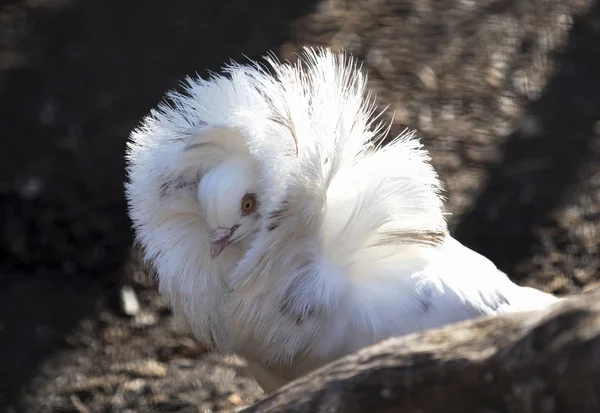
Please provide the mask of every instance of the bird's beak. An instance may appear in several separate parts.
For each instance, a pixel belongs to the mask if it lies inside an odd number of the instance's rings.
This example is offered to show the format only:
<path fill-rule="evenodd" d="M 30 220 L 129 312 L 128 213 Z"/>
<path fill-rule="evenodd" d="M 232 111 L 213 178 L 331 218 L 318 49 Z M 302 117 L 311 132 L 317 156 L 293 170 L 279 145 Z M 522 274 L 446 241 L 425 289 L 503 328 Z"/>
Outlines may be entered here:
<path fill-rule="evenodd" d="M 229 245 L 231 241 L 231 237 L 236 229 L 239 227 L 237 225 L 231 228 L 218 227 L 210 232 L 210 248 L 211 258 L 214 259 L 218 257 L 225 248 Z"/>

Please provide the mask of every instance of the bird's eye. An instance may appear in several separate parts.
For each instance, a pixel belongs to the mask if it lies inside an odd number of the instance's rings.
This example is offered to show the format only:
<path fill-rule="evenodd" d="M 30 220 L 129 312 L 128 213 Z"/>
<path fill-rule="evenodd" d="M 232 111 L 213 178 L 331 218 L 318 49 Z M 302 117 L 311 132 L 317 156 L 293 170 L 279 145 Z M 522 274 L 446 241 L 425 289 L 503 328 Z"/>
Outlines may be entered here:
<path fill-rule="evenodd" d="M 256 197 L 254 194 L 246 194 L 243 198 L 241 203 L 242 215 L 246 215 L 252 212 L 256 209 L 257 204 Z"/>

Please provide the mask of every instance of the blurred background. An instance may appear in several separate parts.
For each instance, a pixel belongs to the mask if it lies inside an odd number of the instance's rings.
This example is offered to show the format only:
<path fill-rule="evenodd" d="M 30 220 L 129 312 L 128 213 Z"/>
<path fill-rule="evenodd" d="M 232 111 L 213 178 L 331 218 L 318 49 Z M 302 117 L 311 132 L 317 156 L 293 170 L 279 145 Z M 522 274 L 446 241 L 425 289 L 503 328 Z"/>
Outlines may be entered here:
<path fill-rule="evenodd" d="M 394 134 L 408 127 L 418 130 L 446 187 L 448 218 L 456 238 L 492 259 L 517 282 L 562 295 L 600 287 L 600 7 L 591 0 L 219 0 L 1 0 L 0 13 L 0 412 L 177 412 L 232 411 L 262 396 L 240 361 L 208 353 L 185 336 L 171 320 L 168 306 L 158 298 L 153 283 L 145 276 L 136 254 L 131 254 L 132 235 L 123 194 L 125 145 L 130 132 L 153 106 L 186 75 L 204 75 L 232 59 L 261 58 L 268 50 L 290 60 L 303 45 L 319 45 L 346 50 L 362 60 L 381 107 L 389 105 Z"/>

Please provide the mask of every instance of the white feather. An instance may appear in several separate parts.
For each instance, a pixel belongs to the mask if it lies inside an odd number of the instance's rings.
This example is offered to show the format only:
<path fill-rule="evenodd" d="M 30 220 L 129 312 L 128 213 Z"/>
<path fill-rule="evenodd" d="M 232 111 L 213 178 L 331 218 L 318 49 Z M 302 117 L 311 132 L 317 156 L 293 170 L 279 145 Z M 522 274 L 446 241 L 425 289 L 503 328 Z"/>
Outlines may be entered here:
<path fill-rule="evenodd" d="M 126 189 L 137 237 L 156 267 L 162 289 L 201 341 L 209 341 L 220 352 L 235 352 L 246 357 L 269 390 L 327 361 L 392 336 L 410 333 L 481 315 L 537 308 L 557 299 L 550 295 L 515 285 L 487 259 L 461 245 L 448 234 L 442 211 L 441 185 L 427 155 L 412 131 L 381 147 L 387 129 L 377 122 L 372 101 L 365 89 L 366 80 L 353 60 L 324 49 L 306 49 L 301 62 L 295 65 L 266 58 L 273 75 L 256 64 L 245 66 L 234 64 L 209 80 L 187 79 L 185 94 L 170 94 L 173 104 L 152 112 L 133 135 L 128 154 L 130 180 Z M 211 221 L 195 194 L 201 180 L 211 171 L 226 182 L 242 182 L 248 178 L 231 168 L 214 168 L 232 159 L 240 159 L 259 174 L 256 183 L 260 217 L 259 229 L 244 243 L 227 247 L 222 256 L 211 262 L 207 234 Z M 229 208 L 239 200 L 217 189 L 202 192 L 223 208 Z M 183 182 L 169 190 L 169 182 Z"/>

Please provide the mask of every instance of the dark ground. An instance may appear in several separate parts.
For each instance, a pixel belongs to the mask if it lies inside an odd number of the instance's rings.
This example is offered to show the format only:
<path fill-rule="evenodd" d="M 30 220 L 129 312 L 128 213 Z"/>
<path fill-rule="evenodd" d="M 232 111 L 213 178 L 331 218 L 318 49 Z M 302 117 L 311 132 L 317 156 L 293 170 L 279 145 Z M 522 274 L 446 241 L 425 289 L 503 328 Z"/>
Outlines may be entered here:
<path fill-rule="evenodd" d="M 363 61 L 381 103 L 395 111 L 394 133 L 408 126 L 419 130 L 447 187 L 449 219 L 456 237 L 492 259 L 516 281 L 563 295 L 593 288 L 600 284 L 600 8 L 585 0 L 465 0 L 293 1 L 267 0 L 177 1 L 135 0 L 3 0 L 0 15 L 0 412 L 179 412 L 230 411 L 261 396 L 259 390 L 246 373 L 242 363 L 206 353 L 195 355 L 188 338 L 172 324 L 169 313 L 152 288 L 134 282 L 143 309 L 130 319 L 120 314 L 116 291 L 124 279 L 136 278 L 127 260 L 131 237 L 122 190 L 125 142 L 131 129 L 184 75 L 216 69 L 231 58 L 258 57 L 270 49 L 287 58 L 305 43 L 344 47 Z"/>

